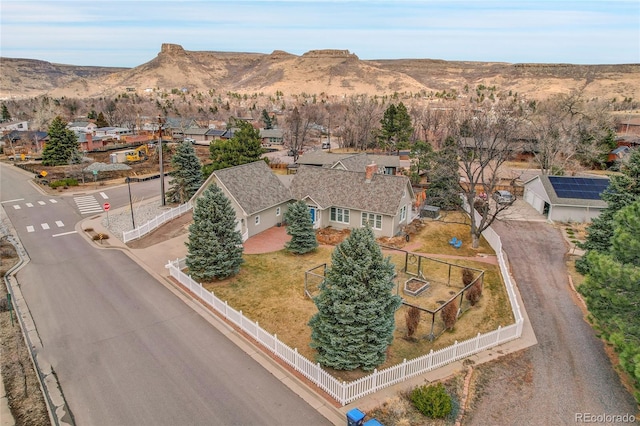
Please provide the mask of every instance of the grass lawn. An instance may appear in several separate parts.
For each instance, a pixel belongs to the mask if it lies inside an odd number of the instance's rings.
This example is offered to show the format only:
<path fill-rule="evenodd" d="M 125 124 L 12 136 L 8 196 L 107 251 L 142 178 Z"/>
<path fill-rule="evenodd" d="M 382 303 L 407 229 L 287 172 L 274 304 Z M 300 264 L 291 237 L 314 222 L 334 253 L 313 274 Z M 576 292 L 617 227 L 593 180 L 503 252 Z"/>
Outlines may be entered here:
<path fill-rule="evenodd" d="M 304 293 L 305 271 L 324 263 L 330 265 L 333 246 L 320 246 L 316 252 L 300 256 L 288 253 L 284 250 L 272 253 L 255 255 L 244 255 L 245 261 L 238 275 L 223 281 L 204 283 L 206 288 L 254 321 L 258 321 L 261 327 L 277 335 L 279 339 L 309 359 L 315 360 L 315 351 L 309 347 L 311 331 L 307 324 L 309 320 L 317 311 L 315 304 Z M 434 350 L 451 345 L 456 340 L 461 341 L 495 329 L 500 325 L 504 326 L 514 323 L 506 291 L 497 266 L 473 260 L 461 259 L 447 259 L 448 262 L 485 271 L 483 295 L 479 302 L 460 317 L 453 330 L 445 332 L 432 342 L 428 339 L 431 323 L 431 315 L 423 315 L 417 332 L 413 339 L 406 339 L 405 313 L 407 308 L 403 306 L 396 312 L 396 329 L 393 342 L 389 349 L 386 363 L 377 369 L 382 369 L 399 363 L 405 359 L 413 359 Z M 483 239 L 480 249 L 471 249 L 467 225 L 450 222 L 454 219 L 460 219 L 463 215 L 450 215 L 443 221 L 428 221 L 418 234 L 412 236 L 411 244 L 421 244 L 415 252 L 448 254 L 474 257 L 479 254 L 492 255 L 491 249 Z M 338 379 L 350 381 L 369 373 L 357 370 L 351 372 L 331 371 Z M 396 252 L 384 252 L 390 254 L 398 272 L 404 268 L 404 256 Z M 449 239 L 455 235 L 466 242 L 459 250 L 448 245 Z M 451 289 L 458 292 L 461 286 L 457 285 Z M 436 322 L 440 320 L 438 313 Z"/>

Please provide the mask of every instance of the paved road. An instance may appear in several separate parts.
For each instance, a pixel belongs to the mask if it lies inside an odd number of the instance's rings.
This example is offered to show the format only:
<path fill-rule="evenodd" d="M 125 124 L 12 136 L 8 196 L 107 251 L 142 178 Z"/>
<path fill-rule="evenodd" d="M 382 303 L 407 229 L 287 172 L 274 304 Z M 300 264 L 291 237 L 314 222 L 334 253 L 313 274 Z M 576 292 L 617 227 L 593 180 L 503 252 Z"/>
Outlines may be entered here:
<path fill-rule="evenodd" d="M 25 176 L 14 169 L 1 166 L 3 187 L 19 188 L 1 193 L 3 204 L 31 259 L 30 263 L 16 275 L 44 346 L 40 355 L 52 364 L 68 403 L 78 425 L 166 425 L 189 424 L 245 425 L 330 424 L 324 417 L 125 255 L 117 250 L 97 250 L 78 233 L 67 233 L 82 216 L 71 198 L 44 196 L 25 183 Z M 65 225 L 58 230 L 56 220 Z"/>
<path fill-rule="evenodd" d="M 564 260 L 566 248 L 559 230 L 546 223 L 513 221 L 502 221 L 494 224 L 494 228 L 501 236 L 528 314 L 539 343 L 522 354 L 531 367 L 531 376 L 524 382 L 515 384 L 496 381 L 487 384 L 478 408 L 472 415 L 470 423 L 476 425 L 543 425 L 576 424 L 576 413 L 609 414 L 637 414 L 637 408 L 632 396 L 625 390 L 613 369 L 600 341 L 583 318 L 581 310 L 577 307 L 568 283 Z"/>

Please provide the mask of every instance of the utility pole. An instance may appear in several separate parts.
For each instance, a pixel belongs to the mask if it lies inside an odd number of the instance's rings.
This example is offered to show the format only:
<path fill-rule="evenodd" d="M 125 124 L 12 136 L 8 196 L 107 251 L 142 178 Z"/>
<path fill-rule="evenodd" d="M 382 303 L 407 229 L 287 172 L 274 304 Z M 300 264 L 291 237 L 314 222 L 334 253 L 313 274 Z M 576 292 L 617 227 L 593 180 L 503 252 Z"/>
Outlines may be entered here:
<path fill-rule="evenodd" d="M 162 135 L 162 127 L 165 121 L 160 115 L 158 116 L 159 136 L 158 146 L 159 152 L 159 166 L 160 180 L 161 202 L 161 206 L 166 206 L 165 196 L 164 179 L 163 158 Z"/>

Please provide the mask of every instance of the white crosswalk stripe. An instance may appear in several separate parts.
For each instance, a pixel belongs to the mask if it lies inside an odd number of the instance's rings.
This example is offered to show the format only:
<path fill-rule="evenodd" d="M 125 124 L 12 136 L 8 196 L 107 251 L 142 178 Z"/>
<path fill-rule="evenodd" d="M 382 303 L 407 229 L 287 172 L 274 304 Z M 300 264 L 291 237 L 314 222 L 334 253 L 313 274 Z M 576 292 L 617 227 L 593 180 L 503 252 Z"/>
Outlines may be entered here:
<path fill-rule="evenodd" d="M 81 214 L 102 213 L 103 209 L 97 201 L 94 196 L 81 196 L 73 198 Z"/>
<path fill-rule="evenodd" d="M 29 207 L 33 207 L 33 204 L 31 203 L 26 203 L 26 206 Z"/>
<path fill-rule="evenodd" d="M 20 205 L 13 205 L 13 208 L 17 210 L 21 209 Z"/>
<path fill-rule="evenodd" d="M 49 199 L 50 202 L 54 204 L 57 203 L 57 200 L 53 199 Z"/>
<path fill-rule="evenodd" d="M 26 229 L 27 227 L 27 232 L 29 232 L 30 233 L 35 231 L 34 227 L 32 226 L 27 226 Z"/>
<path fill-rule="evenodd" d="M 59 220 L 55 222 L 58 227 L 64 227 L 64 223 L 61 221 Z"/>
<path fill-rule="evenodd" d="M 40 205 L 44 205 L 47 204 L 43 201 L 38 201 L 38 204 Z"/>
<path fill-rule="evenodd" d="M 48 223 L 42 223 L 41 226 L 43 230 L 45 230 L 50 229 L 50 225 L 49 227 Z"/>
<path fill-rule="evenodd" d="M 101 195 L 103 199 L 107 199 L 109 198 L 106 193 L 102 192 L 100 192 L 100 196 Z"/>

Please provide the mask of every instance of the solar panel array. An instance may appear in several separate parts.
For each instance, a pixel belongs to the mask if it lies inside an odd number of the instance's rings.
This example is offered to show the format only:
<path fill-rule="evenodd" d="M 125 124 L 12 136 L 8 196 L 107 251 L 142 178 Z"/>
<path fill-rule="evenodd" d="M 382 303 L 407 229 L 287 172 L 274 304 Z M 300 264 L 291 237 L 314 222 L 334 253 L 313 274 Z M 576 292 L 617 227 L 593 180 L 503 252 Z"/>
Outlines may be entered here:
<path fill-rule="evenodd" d="M 607 187 L 609 183 L 609 179 L 595 178 L 569 177 L 549 176 L 549 180 L 555 191 L 557 196 L 561 198 L 571 198 L 580 199 L 599 200 L 601 194 Z"/>

